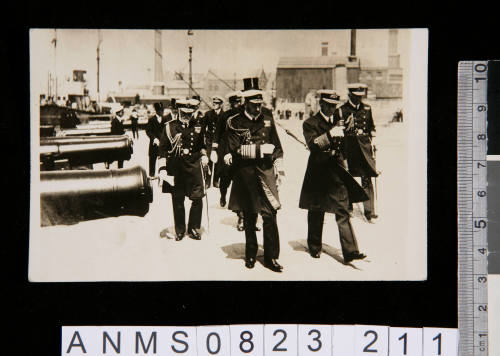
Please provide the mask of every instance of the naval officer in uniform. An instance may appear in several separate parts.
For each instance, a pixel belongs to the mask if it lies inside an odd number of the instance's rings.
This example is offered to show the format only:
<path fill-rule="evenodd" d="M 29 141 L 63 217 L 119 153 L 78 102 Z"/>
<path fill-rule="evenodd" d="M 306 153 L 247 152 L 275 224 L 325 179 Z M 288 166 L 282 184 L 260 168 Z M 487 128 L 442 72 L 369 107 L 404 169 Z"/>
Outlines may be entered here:
<path fill-rule="evenodd" d="M 246 243 L 245 254 L 245 267 L 254 268 L 258 248 L 255 225 L 259 213 L 262 217 L 263 223 L 264 257 L 264 266 L 276 272 L 281 272 L 283 268 L 277 261 L 280 251 L 277 221 L 277 210 L 281 208 L 278 192 L 278 186 L 284 173 L 281 165 L 283 154 L 282 147 L 276 129 L 273 117 L 262 112 L 263 95 L 261 90 L 252 89 L 242 92 L 245 101 L 243 109 L 228 118 L 227 125 L 226 146 L 224 160 L 226 164 L 232 166 L 233 176 L 233 183 L 229 203 L 229 209 L 243 212 Z"/>
<path fill-rule="evenodd" d="M 209 157 L 213 164 L 212 163 L 213 168 L 210 175 L 209 173 L 206 178 L 208 186 L 210 187 L 211 174 L 213 175 L 213 181 L 215 187 L 219 187 L 219 182 L 221 167 L 221 161 L 218 165 L 218 158 L 216 148 L 218 145 L 216 144 L 215 150 L 213 146 L 216 139 L 216 135 L 217 125 L 219 121 L 224 113 L 222 107 L 224 99 L 218 95 L 214 95 L 212 99 L 213 108 L 205 113 L 203 117 L 204 128 L 205 132 L 205 136 L 207 151 Z"/>
<path fill-rule="evenodd" d="M 160 158 L 159 163 L 159 175 L 163 182 L 164 191 L 172 194 L 173 211 L 175 224 L 176 241 L 182 240 L 186 232 L 184 201 L 186 196 L 192 201 L 189 216 L 187 233 L 192 239 L 201 240 L 201 235 L 200 231 L 203 205 L 202 199 L 205 194 L 205 190 L 202 171 L 203 167 L 207 166 L 209 161 L 206 150 L 203 125 L 199 118 L 194 118 L 193 113 L 199 102 L 193 98 L 188 100 L 178 100 L 177 105 L 179 109 L 179 118 L 166 123 L 160 140 L 159 151 Z"/>
<path fill-rule="evenodd" d="M 362 259 L 367 256 L 359 252 L 357 242 L 353 228 L 351 224 L 348 209 L 349 201 L 354 202 L 366 200 L 367 197 L 362 188 L 350 174 L 345 170 L 342 153 L 342 146 L 344 137 L 343 128 L 340 123 L 335 121 L 334 116 L 336 105 L 340 104 L 340 99 L 334 90 L 318 90 L 320 110 L 313 116 L 307 119 L 303 124 L 303 132 L 310 154 L 300 196 L 299 207 L 308 210 L 308 233 L 307 240 L 310 255 L 314 258 L 319 258 L 322 250 L 322 235 L 324 216 L 325 212 L 334 214 L 338 227 L 344 262 L 348 263 L 355 259 Z"/>
<path fill-rule="evenodd" d="M 361 177 L 361 184 L 365 191 L 369 199 L 363 202 L 364 210 L 364 214 L 368 222 L 372 222 L 372 219 L 379 217 L 375 214 L 374 205 L 374 192 L 371 177 L 377 177 L 379 173 L 376 169 L 376 164 L 374 156 L 374 147 L 371 141 L 375 135 L 375 127 L 372 112 L 370 105 L 363 103 L 362 99 L 367 93 L 367 85 L 360 83 L 348 84 L 348 101 L 340 107 L 335 114 L 337 120 L 344 120 L 345 124 L 345 131 L 344 150 L 347 161 L 348 169 L 350 174 L 355 177 Z M 352 211 L 352 201 L 349 209 Z"/>

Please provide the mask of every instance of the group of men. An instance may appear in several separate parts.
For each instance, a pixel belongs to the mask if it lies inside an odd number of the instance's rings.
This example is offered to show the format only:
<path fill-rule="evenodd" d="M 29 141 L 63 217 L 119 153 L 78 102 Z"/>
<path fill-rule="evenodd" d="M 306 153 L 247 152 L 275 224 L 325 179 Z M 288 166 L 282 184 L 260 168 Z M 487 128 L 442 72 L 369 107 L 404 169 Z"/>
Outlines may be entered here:
<path fill-rule="evenodd" d="M 155 105 L 156 114 L 150 118 L 146 132 L 150 139 L 149 153 L 150 161 L 149 174 L 154 177 L 158 157 L 158 175 L 162 182 L 162 191 L 171 193 L 175 226 L 175 241 L 181 241 L 186 234 L 195 241 L 201 239 L 202 200 L 211 184 L 220 190 L 220 204 L 239 214 L 237 228 L 245 233 L 245 266 L 250 269 L 255 266 L 258 247 L 256 222 L 259 213 L 263 219 L 264 265 L 272 271 L 280 272 L 284 269 L 278 262 L 280 247 L 276 212 L 280 209 L 279 187 L 285 174 L 283 167 L 283 151 L 271 110 L 263 106 L 263 93 L 258 86 L 258 78 L 245 78 L 243 91 L 227 94 L 230 110 L 222 111 L 224 99 L 218 95 L 212 98 L 213 108 L 201 116 L 199 109 L 200 100 L 196 98 L 177 100 L 172 106 L 172 113 L 165 117 L 161 115 L 162 108 L 160 104 Z M 349 85 L 349 100 L 342 106 L 339 96 L 332 90 L 318 90 L 320 110 L 303 123 L 303 131 L 310 154 L 300 197 L 299 207 L 308 210 L 308 244 L 310 256 L 318 259 L 321 253 L 324 212 L 335 213 L 345 263 L 367 257 L 358 250 L 356 238 L 350 221 L 353 203 L 364 201 L 365 218 L 369 221 L 376 217 L 373 207 L 373 189 L 370 177 L 378 175 L 373 159 L 374 151 L 371 142 L 375 129 L 370 107 L 361 101 L 367 89 L 364 84 Z M 186 226 L 184 203 L 186 197 L 192 201 Z M 232 181 L 231 194 L 227 203 L 227 191 Z M 361 177 L 362 185 L 358 184 L 353 176 Z"/>

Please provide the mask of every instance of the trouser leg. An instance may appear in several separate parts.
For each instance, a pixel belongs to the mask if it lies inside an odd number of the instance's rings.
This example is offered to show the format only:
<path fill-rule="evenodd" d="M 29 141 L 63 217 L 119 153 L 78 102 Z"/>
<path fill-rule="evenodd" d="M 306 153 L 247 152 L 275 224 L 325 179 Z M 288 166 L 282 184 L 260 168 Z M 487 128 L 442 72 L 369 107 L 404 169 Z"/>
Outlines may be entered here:
<path fill-rule="evenodd" d="M 219 190 L 220 188 L 221 197 L 226 197 L 228 188 L 230 186 L 231 182 L 231 180 L 228 174 L 226 173 L 221 173 L 220 175 Z"/>
<path fill-rule="evenodd" d="M 272 259 L 278 259 L 280 250 L 279 238 L 279 234 L 277 224 L 276 210 L 275 210 L 268 204 L 263 204 L 260 213 L 262 217 L 263 221 L 263 230 L 264 252 L 264 258 L 267 262 Z M 252 227 L 255 231 L 255 225 L 256 221 L 253 221 Z"/>
<path fill-rule="evenodd" d="M 188 227 L 189 230 L 194 229 L 200 229 L 201 225 L 202 215 L 203 206 L 203 202 L 202 198 L 198 198 L 200 199 L 193 199 L 192 202 L 190 209 Z"/>
<path fill-rule="evenodd" d="M 123 160 L 118 160 L 120 161 L 117 161 L 118 168 L 123 168 Z"/>
<path fill-rule="evenodd" d="M 152 177 L 155 175 L 156 169 L 156 163 L 157 155 L 155 154 L 151 154 L 149 157 L 149 176 Z"/>
<path fill-rule="evenodd" d="M 246 242 L 245 249 L 245 256 L 247 259 L 256 257 L 258 248 L 256 233 L 255 229 L 254 229 L 257 218 L 257 213 L 243 212 L 244 220 L 244 226 Z M 239 211 L 238 215 L 241 213 Z"/>
<path fill-rule="evenodd" d="M 308 210 L 308 234 L 307 239 L 309 251 L 312 255 L 322 251 L 322 236 L 324 216 L 324 211 L 318 211 Z"/>
<path fill-rule="evenodd" d="M 344 257 L 351 253 L 355 253 L 359 252 L 357 243 L 354 231 L 350 221 L 349 213 L 343 208 L 336 210 L 335 215 L 336 221 L 338 226 L 340 242 L 341 243 L 342 251 Z"/>
<path fill-rule="evenodd" d="M 364 210 L 365 215 L 370 216 L 373 212 L 374 214 L 374 194 L 373 185 L 371 179 L 371 177 L 363 177 L 361 178 L 362 182 L 362 186 L 366 193 L 369 198 L 369 199 L 363 202 Z"/>
<path fill-rule="evenodd" d="M 184 200 L 185 198 L 183 194 L 179 194 L 174 192 L 172 195 L 173 212 L 174 216 L 175 228 L 176 234 L 181 234 L 185 233 L 186 229 L 185 224 L 185 217 Z"/>

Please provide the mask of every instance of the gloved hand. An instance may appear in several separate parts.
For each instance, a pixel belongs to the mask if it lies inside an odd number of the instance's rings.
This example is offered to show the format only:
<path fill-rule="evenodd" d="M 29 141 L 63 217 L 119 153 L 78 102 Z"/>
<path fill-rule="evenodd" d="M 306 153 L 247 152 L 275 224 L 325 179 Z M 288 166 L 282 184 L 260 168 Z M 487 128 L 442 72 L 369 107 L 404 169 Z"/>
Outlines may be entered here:
<path fill-rule="evenodd" d="M 164 170 L 160 170 L 159 175 L 159 176 L 162 181 L 166 181 L 168 183 L 172 186 L 174 186 L 174 177 L 167 174 L 166 170 L 162 169 Z"/>
<path fill-rule="evenodd" d="M 206 155 L 202 155 L 201 158 L 201 163 L 203 166 L 207 166 L 209 162 L 209 160 L 207 156 Z"/>
<path fill-rule="evenodd" d="M 156 137 L 153 141 L 153 145 L 159 146 L 159 142 L 160 143 L 158 139 Z"/>
<path fill-rule="evenodd" d="M 229 153 L 224 156 L 224 161 L 226 165 L 231 165 L 232 163 L 232 155 Z"/>
<path fill-rule="evenodd" d="M 212 150 L 211 154 L 210 155 L 210 159 L 213 163 L 217 163 L 218 160 L 218 156 L 216 151 Z"/>
<path fill-rule="evenodd" d="M 344 137 L 344 131 L 342 127 L 340 126 L 334 126 L 330 131 L 330 136 L 335 137 Z"/>
<path fill-rule="evenodd" d="M 275 146 L 272 144 L 263 144 L 260 146 L 260 150 L 261 154 L 272 154 L 274 150 Z"/>

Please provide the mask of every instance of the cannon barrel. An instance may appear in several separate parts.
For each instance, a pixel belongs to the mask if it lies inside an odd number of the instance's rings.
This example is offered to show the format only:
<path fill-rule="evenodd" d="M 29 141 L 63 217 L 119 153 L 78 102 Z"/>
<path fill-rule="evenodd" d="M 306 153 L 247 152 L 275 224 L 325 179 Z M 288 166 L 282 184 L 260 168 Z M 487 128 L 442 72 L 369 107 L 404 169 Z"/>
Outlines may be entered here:
<path fill-rule="evenodd" d="M 132 141 L 129 137 L 125 135 L 118 136 L 85 136 L 81 137 L 75 136 L 62 137 L 42 138 L 40 142 L 40 159 L 49 167 L 51 162 L 58 160 L 68 160 L 71 166 L 90 164 L 105 162 L 111 162 L 119 160 L 129 160 L 133 152 Z"/>
<path fill-rule="evenodd" d="M 154 200 L 150 181 L 142 167 L 136 166 L 131 168 L 124 169 L 96 171 L 92 170 L 77 170 L 42 172 L 40 176 L 41 220 L 41 226 L 64 224 L 71 224 L 82 221 L 115 216 L 128 215 L 143 216 L 149 211 L 149 204 Z"/>

